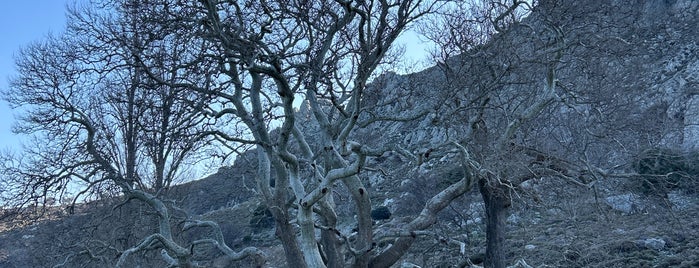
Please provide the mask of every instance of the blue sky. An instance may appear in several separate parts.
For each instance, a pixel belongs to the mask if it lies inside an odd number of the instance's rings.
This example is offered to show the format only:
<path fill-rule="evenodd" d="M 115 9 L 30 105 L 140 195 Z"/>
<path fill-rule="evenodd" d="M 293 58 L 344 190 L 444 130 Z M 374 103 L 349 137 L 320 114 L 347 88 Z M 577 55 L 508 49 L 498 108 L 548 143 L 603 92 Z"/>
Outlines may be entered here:
<path fill-rule="evenodd" d="M 8 0 L 0 2 L 0 88 L 7 89 L 9 77 L 15 75 L 14 60 L 13 55 L 18 51 L 20 47 L 25 46 L 33 41 L 40 40 L 47 34 L 51 32 L 56 33 L 62 32 L 65 27 L 65 7 L 68 0 Z M 0 101 L 0 149 L 10 148 L 18 149 L 19 139 L 11 133 L 11 127 L 14 121 L 14 114 L 5 101 Z"/>

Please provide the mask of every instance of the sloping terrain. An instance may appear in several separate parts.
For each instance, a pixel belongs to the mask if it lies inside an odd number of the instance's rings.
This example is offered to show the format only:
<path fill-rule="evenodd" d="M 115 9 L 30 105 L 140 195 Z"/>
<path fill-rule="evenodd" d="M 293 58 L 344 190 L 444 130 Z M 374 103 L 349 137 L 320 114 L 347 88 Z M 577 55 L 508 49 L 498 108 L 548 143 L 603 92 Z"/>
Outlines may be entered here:
<path fill-rule="evenodd" d="M 698 42 L 699 4 L 692 1 L 650 1 L 632 4 L 616 1 L 603 8 L 592 5 L 555 6 L 555 1 L 542 1 L 543 6 L 521 25 L 515 25 L 511 31 L 497 36 L 476 55 L 460 58 L 473 73 L 472 81 L 478 81 L 486 63 L 498 61 L 497 53 L 510 53 L 508 43 L 526 44 L 528 27 L 542 27 L 545 18 L 557 18 L 559 27 L 569 30 L 567 37 L 571 48 L 558 72 L 563 86 L 585 88 L 589 100 L 600 99 L 612 112 L 605 119 L 616 124 L 617 134 L 629 139 L 652 135 L 655 144 L 690 151 L 699 148 L 699 46 Z M 640 177 L 606 178 L 582 185 L 560 179 L 544 178 L 527 181 L 513 198 L 507 229 L 507 263 L 523 262 L 536 267 L 699 267 L 699 187 L 693 182 L 699 174 L 688 174 L 688 183 L 666 191 L 648 191 Z M 144 206 L 132 202 L 123 204 L 116 200 L 97 202 L 72 214 L 61 212 L 59 217 L 0 232 L 0 267 L 48 267 L 63 263 L 67 266 L 102 267 L 118 256 L 117 250 L 135 244 L 154 231 L 156 217 Z M 235 164 L 209 177 L 173 187 L 167 195 L 181 211 L 172 212 L 173 227 L 182 228 L 182 221 L 190 215 L 219 222 L 228 245 L 235 249 L 250 245 L 258 246 L 269 254 L 268 267 L 284 267 L 283 251 L 275 238 L 273 222 L 254 196 L 255 153 L 249 152 L 238 158 Z M 370 171 L 362 174 L 375 207 L 386 206 L 393 215 L 379 221 L 386 226 L 400 226 L 416 214 L 428 198 L 462 176 L 456 158 L 420 159 L 420 164 L 400 153 L 391 153 L 369 160 Z M 461 267 L 482 262 L 485 245 L 483 202 L 475 189 L 457 200 L 440 214 L 440 219 L 396 266 L 409 263 L 425 267 Z M 365 99 L 368 106 L 375 107 L 374 114 L 401 115 L 404 111 L 439 111 L 444 96 L 455 92 L 435 92 L 445 79 L 437 66 L 418 73 L 402 76 L 389 73 L 376 79 Z M 433 112 L 418 120 L 406 122 L 396 121 L 376 123 L 356 134 L 370 144 L 398 143 L 407 146 L 430 148 L 444 141 L 448 135 L 441 124 L 456 124 L 457 118 Z M 634 153 L 649 146 L 645 144 L 623 150 L 602 143 L 596 152 L 606 152 L 596 160 L 613 165 L 629 160 Z M 160 267 L 159 250 L 150 250 L 139 254 L 132 267 Z M 512 77 L 539 77 L 530 73 L 544 72 L 532 64 L 514 68 Z M 178 239 L 186 240 L 207 234 L 205 230 L 178 232 Z M 352 219 L 352 206 L 339 202 L 339 216 Z M 219 253 L 203 250 L 213 261 L 204 265 L 214 267 Z M 620 109 L 621 99 L 637 101 L 634 107 Z M 306 124 L 304 134 L 314 136 L 314 125 Z M 563 110 L 541 120 L 564 116 Z M 353 227 L 348 220 L 343 226 L 349 232 Z M 626 163 L 624 171 L 632 173 L 633 167 Z M 338 189 L 337 200 L 343 200 L 342 189 Z M 516 50 L 523 54 L 535 48 Z M 408 86 L 420 90 L 405 91 Z M 515 90 L 532 90 L 524 86 Z"/>

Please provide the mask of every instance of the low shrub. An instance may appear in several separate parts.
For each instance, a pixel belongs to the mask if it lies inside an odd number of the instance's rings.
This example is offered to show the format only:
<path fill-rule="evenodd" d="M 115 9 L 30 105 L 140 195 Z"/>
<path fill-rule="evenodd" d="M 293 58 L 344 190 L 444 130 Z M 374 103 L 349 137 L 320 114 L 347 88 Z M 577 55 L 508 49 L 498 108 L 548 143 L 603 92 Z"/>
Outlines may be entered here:
<path fill-rule="evenodd" d="M 695 152 L 683 152 L 679 150 L 658 148 L 654 148 L 643 151 L 637 155 L 633 165 L 634 169 L 640 176 L 642 180 L 642 187 L 646 192 L 665 193 L 674 189 L 681 189 L 693 191 L 697 189 L 696 185 L 699 174 L 699 151 Z"/>

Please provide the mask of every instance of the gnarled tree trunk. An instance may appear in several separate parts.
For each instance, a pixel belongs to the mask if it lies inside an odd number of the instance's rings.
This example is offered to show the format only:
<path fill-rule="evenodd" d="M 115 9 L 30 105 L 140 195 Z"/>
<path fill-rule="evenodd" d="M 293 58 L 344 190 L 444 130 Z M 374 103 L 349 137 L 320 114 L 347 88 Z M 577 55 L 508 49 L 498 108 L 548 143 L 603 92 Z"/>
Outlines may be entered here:
<path fill-rule="evenodd" d="M 296 232 L 293 227 L 290 223 L 290 219 L 287 213 L 277 213 L 277 215 L 273 215 L 275 220 L 276 228 L 276 236 L 281 240 L 289 267 L 301 267 L 299 268 L 307 267 L 303 257 L 304 256 L 297 244 L 296 236 Z M 272 212 L 273 214 L 276 212 Z"/>
<path fill-rule="evenodd" d="M 510 205 L 510 201 L 507 187 L 499 185 L 493 185 L 489 183 L 486 178 L 479 181 L 479 190 L 483 199 L 485 204 L 486 224 L 486 252 L 485 256 L 484 267 L 491 268 L 505 268 L 505 232 L 507 213 L 507 209 Z"/>

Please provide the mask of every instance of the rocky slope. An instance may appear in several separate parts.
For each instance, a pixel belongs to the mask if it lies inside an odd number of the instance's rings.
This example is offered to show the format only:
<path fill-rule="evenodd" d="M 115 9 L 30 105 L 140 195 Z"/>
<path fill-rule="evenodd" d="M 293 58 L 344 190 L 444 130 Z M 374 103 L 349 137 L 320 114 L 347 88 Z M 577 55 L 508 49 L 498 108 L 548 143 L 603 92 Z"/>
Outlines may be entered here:
<path fill-rule="evenodd" d="M 537 119 L 535 126 L 569 126 L 564 121 L 579 120 L 570 110 L 599 111 L 601 116 L 590 116 L 576 123 L 600 126 L 608 137 L 591 146 L 595 156 L 592 162 L 606 168 L 629 162 L 634 154 L 650 147 L 667 147 L 686 152 L 699 148 L 699 46 L 696 39 L 699 34 L 699 3 L 692 1 L 657 1 L 640 2 L 614 1 L 601 5 L 544 1 L 530 17 L 470 55 L 454 58 L 445 64 L 458 65 L 469 71 L 462 82 L 466 92 L 486 79 L 490 65 L 509 70 L 505 79 L 515 85 L 498 96 L 525 92 L 522 103 L 536 93 L 536 81 L 544 80 L 545 64 L 524 59 L 515 66 L 503 66 L 512 60 L 505 55 L 537 56 L 538 41 L 532 41 L 531 32 L 543 32 L 548 19 L 564 30 L 569 47 L 557 72 L 560 85 L 577 93 L 565 96 L 578 100 Z M 528 181 L 513 199 L 508 220 L 508 263 L 523 262 L 536 267 L 699 267 L 699 206 L 698 187 L 691 183 L 659 194 L 644 188 L 638 177 L 604 179 L 584 186 L 547 178 Z M 447 83 L 443 66 L 404 76 L 388 73 L 376 78 L 364 99 L 373 112 L 362 115 L 368 120 L 379 115 L 420 118 L 412 121 L 390 120 L 373 124 L 352 134 L 370 145 L 394 144 L 424 158 L 417 159 L 399 150 L 370 160 L 371 171 L 362 174 L 376 207 L 385 206 L 393 215 L 382 223 L 398 226 L 414 215 L 430 196 L 463 175 L 455 156 L 428 157 L 430 149 L 438 147 L 471 126 L 464 125 L 469 116 L 444 112 L 458 105 L 460 92 Z M 138 204 L 129 203 L 115 207 L 117 201 L 97 202 L 79 212 L 0 232 L 0 267 L 45 267 L 63 263 L 67 266 L 102 267 L 103 263 L 112 263 L 118 252 L 99 243 L 104 240 L 117 249 L 132 245 L 154 230 L 155 216 Z M 269 267 L 284 267 L 283 252 L 274 237 L 273 227 L 265 210 L 254 197 L 255 153 L 249 152 L 239 157 L 232 167 L 223 168 L 210 177 L 173 187 L 168 196 L 183 210 L 172 214 L 177 229 L 187 214 L 219 222 L 228 243 L 235 249 L 250 245 L 259 246 L 270 255 Z M 409 262 L 424 267 L 456 267 L 481 261 L 485 243 L 482 204 L 476 191 L 471 191 L 440 214 L 440 220 L 432 229 L 433 235 L 425 237 L 397 266 Z M 566 149 L 577 145 L 583 139 L 572 133 L 567 147 L 558 147 L 532 130 L 522 134 L 521 142 L 527 146 L 548 149 L 564 160 L 573 155 Z M 156 249 L 138 255 L 140 267 L 162 266 Z M 202 230 L 181 232 L 178 239 L 188 239 L 206 234 Z M 349 204 L 339 210 L 341 217 L 352 219 L 352 209 Z M 315 126 L 307 122 L 304 133 L 312 138 Z M 504 107 L 513 101 L 503 97 L 498 104 Z M 495 132 L 501 122 L 487 122 Z M 631 172 L 634 168 L 626 163 L 622 171 Z M 302 106 L 299 117 L 309 116 Z M 217 252 L 204 251 L 215 260 Z M 348 220 L 343 227 L 352 229 Z M 615 142 L 627 145 L 621 149 Z"/>

